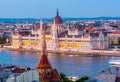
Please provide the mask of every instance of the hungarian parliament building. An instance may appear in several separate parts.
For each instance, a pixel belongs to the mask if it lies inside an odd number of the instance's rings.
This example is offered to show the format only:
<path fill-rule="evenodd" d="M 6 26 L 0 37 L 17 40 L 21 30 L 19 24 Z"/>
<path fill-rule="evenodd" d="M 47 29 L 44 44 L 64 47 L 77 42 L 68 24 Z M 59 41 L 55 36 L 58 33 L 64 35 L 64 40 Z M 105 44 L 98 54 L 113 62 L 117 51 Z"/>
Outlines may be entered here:
<path fill-rule="evenodd" d="M 64 25 L 64 24 L 59 14 L 58 9 L 56 15 L 56 16 L 50 24 L 52 24 L 47 28 L 45 28 L 44 23 L 41 19 L 39 26 L 37 30 L 35 29 L 30 29 L 28 35 L 27 35 L 20 33 L 20 30 L 15 30 L 15 31 L 12 35 L 12 41 L 11 46 L 14 47 L 19 48 L 36 49 L 41 50 L 42 48 L 42 31 L 45 31 L 46 42 L 47 46 L 47 50 L 54 51 L 60 50 L 69 51 L 77 51 L 82 50 L 99 49 L 107 49 L 109 45 L 108 44 L 108 37 L 106 33 L 104 31 L 100 30 L 92 30 L 92 29 L 88 27 L 84 28 L 80 28 L 76 26 L 66 25 L 68 26 Z"/>

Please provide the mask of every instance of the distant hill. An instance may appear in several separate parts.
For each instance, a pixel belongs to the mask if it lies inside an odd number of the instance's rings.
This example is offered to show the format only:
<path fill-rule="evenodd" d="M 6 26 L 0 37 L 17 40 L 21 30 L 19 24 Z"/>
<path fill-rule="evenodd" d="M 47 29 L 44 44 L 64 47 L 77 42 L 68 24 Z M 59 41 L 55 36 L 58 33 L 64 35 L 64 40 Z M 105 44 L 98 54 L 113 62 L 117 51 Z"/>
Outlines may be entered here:
<path fill-rule="evenodd" d="M 100 19 L 105 20 L 120 20 L 120 17 L 92 17 L 88 18 L 64 18 L 64 20 L 102 20 Z"/>
<path fill-rule="evenodd" d="M 41 19 L 33 18 L 0 18 L 0 22 L 12 23 L 16 23 L 19 22 L 17 23 L 30 22 L 35 22 L 40 20 Z M 120 17 L 93 17 L 89 18 L 62 18 L 63 21 L 72 21 L 79 20 L 77 21 L 84 20 L 102 20 L 100 19 L 105 20 L 120 20 Z M 42 18 L 43 21 L 50 22 L 54 19 L 52 18 Z"/>

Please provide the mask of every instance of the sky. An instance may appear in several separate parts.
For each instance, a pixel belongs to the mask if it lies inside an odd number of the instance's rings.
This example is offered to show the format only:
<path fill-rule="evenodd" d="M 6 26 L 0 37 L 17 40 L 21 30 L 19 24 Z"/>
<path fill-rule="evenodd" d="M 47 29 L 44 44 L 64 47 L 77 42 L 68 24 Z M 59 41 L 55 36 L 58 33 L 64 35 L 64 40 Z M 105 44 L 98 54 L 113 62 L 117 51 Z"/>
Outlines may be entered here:
<path fill-rule="evenodd" d="M 120 0 L 0 0 L 0 18 L 53 18 L 56 14 L 57 7 L 62 18 L 67 17 L 72 17 L 76 18 L 83 17 L 99 17 L 103 16 L 116 17 L 120 17 Z"/>

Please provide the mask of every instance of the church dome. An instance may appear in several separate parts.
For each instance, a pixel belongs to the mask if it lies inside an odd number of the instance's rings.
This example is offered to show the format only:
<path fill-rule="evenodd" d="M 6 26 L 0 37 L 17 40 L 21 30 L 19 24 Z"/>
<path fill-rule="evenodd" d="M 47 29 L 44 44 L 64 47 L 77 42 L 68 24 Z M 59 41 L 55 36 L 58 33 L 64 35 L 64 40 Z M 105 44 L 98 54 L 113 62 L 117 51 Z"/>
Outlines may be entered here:
<path fill-rule="evenodd" d="M 55 21 L 55 24 L 62 24 L 63 23 L 61 17 L 60 18 L 59 13 L 57 9 L 57 14 L 54 19 L 53 22 L 54 23 Z"/>

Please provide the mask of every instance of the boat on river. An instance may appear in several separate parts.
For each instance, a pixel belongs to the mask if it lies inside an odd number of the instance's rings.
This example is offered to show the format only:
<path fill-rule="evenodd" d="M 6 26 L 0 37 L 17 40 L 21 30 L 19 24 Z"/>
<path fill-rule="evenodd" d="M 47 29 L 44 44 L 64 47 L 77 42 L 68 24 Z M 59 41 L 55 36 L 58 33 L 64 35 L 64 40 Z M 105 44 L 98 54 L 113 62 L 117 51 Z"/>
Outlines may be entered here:
<path fill-rule="evenodd" d="M 79 79 L 78 75 L 74 75 L 76 76 L 69 76 L 68 79 L 74 82 Z"/>
<path fill-rule="evenodd" d="M 120 59 L 116 59 L 118 60 L 111 60 L 110 59 L 109 64 L 114 65 L 119 65 L 120 67 Z"/>
<path fill-rule="evenodd" d="M 70 57 L 74 57 L 74 55 L 67 55 Z"/>

